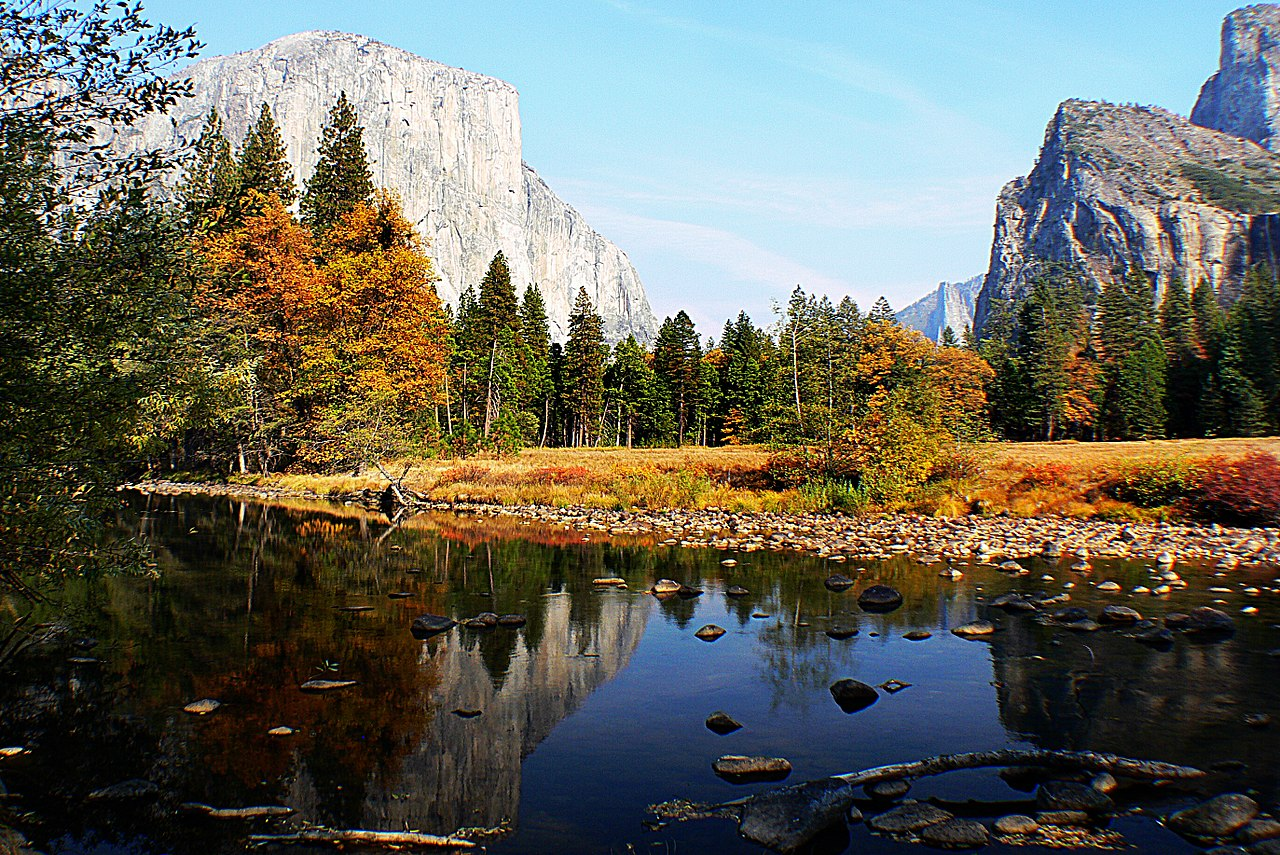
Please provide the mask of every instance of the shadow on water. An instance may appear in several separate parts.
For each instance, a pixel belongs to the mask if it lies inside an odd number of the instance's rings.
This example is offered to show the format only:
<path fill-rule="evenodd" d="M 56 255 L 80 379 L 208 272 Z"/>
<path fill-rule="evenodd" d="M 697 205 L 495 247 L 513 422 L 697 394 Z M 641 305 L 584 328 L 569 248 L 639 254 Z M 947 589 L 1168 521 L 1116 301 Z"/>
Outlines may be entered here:
<path fill-rule="evenodd" d="M 28 746 L 30 754 L 0 761 L 2 805 L 16 825 L 50 852 L 241 852 L 247 830 L 282 827 L 282 820 L 216 824 L 182 813 L 180 803 L 290 805 L 299 821 L 331 826 L 448 833 L 463 827 L 509 827 L 510 833 L 487 844 L 494 852 L 753 851 L 723 820 L 645 829 L 646 805 L 672 797 L 720 802 L 764 787 L 728 785 L 710 773 L 709 762 L 724 753 L 785 755 L 800 780 L 947 752 L 1027 745 L 1099 750 L 1203 766 L 1234 759 L 1235 785 L 1276 801 L 1280 748 L 1273 734 L 1243 724 L 1250 712 L 1280 717 L 1275 594 L 1248 600 L 1263 610 L 1226 641 L 1154 651 L 1113 630 L 1080 635 L 984 605 L 1005 590 L 1060 589 L 1074 577 L 1073 603 L 1093 613 L 1109 602 L 1125 602 L 1155 618 L 1224 597 L 1233 612 L 1246 602 L 1237 582 L 1183 570 L 1190 587 L 1162 599 L 1100 594 L 1069 572 L 1044 565 L 1019 578 L 972 566 L 955 582 L 905 557 L 878 564 L 843 563 L 779 552 L 734 553 L 735 567 L 719 563 L 728 553 L 608 539 L 541 525 L 445 514 L 416 516 L 397 528 L 354 508 L 133 496 L 120 514 L 121 530 L 150 538 L 158 555 L 158 576 L 72 583 L 65 595 L 76 631 L 27 659 L 0 686 L 0 745 Z M 916 784 L 917 797 L 1023 799 L 993 774 L 966 773 Z M 421 642 L 407 632 L 413 617 L 430 612 L 462 619 L 484 612 L 525 616 L 519 629 L 455 629 Z M 827 688 L 842 677 L 910 684 L 854 714 L 842 713 Z M 898 851 L 907 845 L 872 837 L 859 825 L 824 842 L 821 851 Z M 904 594 L 904 607 L 882 615 L 858 609 L 856 593 L 876 582 L 891 585 Z M 659 600 L 640 593 L 660 577 L 702 587 L 702 596 Z M 977 616 L 995 620 L 1000 628 L 988 641 L 961 641 L 948 630 Z M 1133 829 L 1133 840 L 1170 851 L 1192 851 L 1149 822 Z M 712 734 L 701 722 L 714 709 L 726 709 L 747 726 L 727 736 Z M 1096 570 L 1130 587 L 1148 578 L 1146 566 L 1116 563 Z M 355 686 L 319 696 L 298 691 L 308 679 L 355 680 Z M 213 697 L 224 705 L 207 717 L 185 714 L 185 703 Z M 834 594 L 821 583 L 833 571 L 855 579 L 853 590 Z M 97 793 L 131 778 L 151 783 L 144 793 Z M 596 590 L 592 578 L 624 577 L 631 590 Z M 711 644 L 692 635 L 707 622 L 729 631 Z M 923 628 L 934 636 L 911 642 L 901 636 Z M 725 596 L 730 584 L 748 588 L 746 597 Z M 1271 574 L 1255 574 L 1254 584 L 1274 587 Z"/>

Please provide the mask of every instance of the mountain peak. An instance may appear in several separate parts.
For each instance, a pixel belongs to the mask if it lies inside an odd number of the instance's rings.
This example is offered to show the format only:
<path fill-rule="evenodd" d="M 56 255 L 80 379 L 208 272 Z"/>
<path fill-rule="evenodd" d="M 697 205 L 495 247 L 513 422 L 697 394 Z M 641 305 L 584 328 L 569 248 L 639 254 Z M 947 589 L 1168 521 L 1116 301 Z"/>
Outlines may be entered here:
<path fill-rule="evenodd" d="M 1231 12 L 1224 21 L 1221 36 L 1220 69 L 1204 83 L 1191 114 L 1192 122 L 1247 139 L 1274 150 L 1280 145 L 1280 5 L 1260 3 Z"/>

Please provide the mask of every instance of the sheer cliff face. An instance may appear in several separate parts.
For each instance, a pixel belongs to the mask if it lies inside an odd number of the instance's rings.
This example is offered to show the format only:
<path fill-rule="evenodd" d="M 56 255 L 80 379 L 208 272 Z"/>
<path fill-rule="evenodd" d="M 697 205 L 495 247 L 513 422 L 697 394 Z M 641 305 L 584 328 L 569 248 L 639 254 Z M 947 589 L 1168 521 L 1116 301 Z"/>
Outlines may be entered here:
<path fill-rule="evenodd" d="M 317 139 L 330 107 L 341 90 L 358 107 L 375 183 L 401 193 L 407 213 L 430 243 L 441 280 L 437 286 L 442 299 L 452 304 L 469 284 L 477 288 L 492 257 L 500 250 L 506 254 L 518 294 L 530 283 L 539 285 L 546 300 L 554 338 L 565 338 L 568 314 L 579 287 L 585 287 L 612 340 L 633 333 L 647 342 L 658 327 L 639 279 L 626 254 L 596 232 L 522 161 L 517 91 L 503 81 L 433 62 L 364 37 L 334 32 L 309 32 L 282 38 L 257 50 L 204 60 L 180 73 L 193 81 L 194 97 L 132 130 L 126 144 L 156 146 L 196 139 L 210 106 L 219 109 L 234 144 L 242 138 L 263 103 L 269 105 L 279 125 L 300 187 L 315 167 Z"/>
<path fill-rule="evenodd" d="M 1222 28 L 1220 69 L 1203 86 L 1191 116 L 1194 123 L 1256 142 L 1272 150 L 1280 147 L 1280 5 L 1257 5 L 1237 10 L 1226 17 Z"/>
<path fill-rule="evenodd" d="M 975 300 L 983 281 L 983 276 L 976 276 L 959 283 L 941 282 L 936 290 L 897 313 L 897 320 L 904 326 L 917 330 L 936 342 L 941 340 L 944 331 L 949 325 L 958 340 L 973 321 Z"/>
<path fill-rule="evenodd" d="M 1236 297 L 1246 268 L 1261 261 L 1273 262 L 1280 250 L 1280 200 L 1280 157 L 1249 141 L 1196 125 L 1163 109 L 1078 101 L 1064 102 L 1049 125 L 1039 158 L 1031 174 L 1008 183 L 999 196 L 990 265 L 975 308 L 975 329 L 981 330 L 994 299 L 1020 298 L 1045 261 L 1074 263 L 1100 287 L 1123 273 L 1132 262 L 1145 270 L 1154 283 L 1157 301 L 1175 274 L 1192 284 L 1207 280 L 1225 301 Z"/>

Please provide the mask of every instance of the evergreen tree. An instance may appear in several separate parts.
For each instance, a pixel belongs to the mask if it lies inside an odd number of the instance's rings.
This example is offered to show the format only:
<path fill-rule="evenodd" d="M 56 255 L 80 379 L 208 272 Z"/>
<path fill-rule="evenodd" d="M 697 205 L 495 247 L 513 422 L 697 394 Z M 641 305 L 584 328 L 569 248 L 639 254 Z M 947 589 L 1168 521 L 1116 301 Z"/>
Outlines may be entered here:
<path fill-rule="evenodd" d="M 1108 436 L 1121 439 L 1153 438 L 1163 436 L 1166 428 L 1165 392 L 1166 356 L 1154 315 L 1151 285 L 1145 274 L 1135 266 L 1124 279 L 1111 281 L 1104 289 L 1101 297 L 1099 337 L 1107 380 L 1104 417 Z"/>
<path fill-rule="evenodd" d="M 569 318 L 569 337 L 564 349 L 564 393 L 569 419 L 570 444 L 576 447 L 591 445 L 596 441 L 604 403 L 604 378 L 608 352 L 603 340 L 603 321 L 596 312 L 584 288 L 580 288 Z"/>
<path fill-rule="evenodd" d="M 885 297 L 882 296 L 877 299 L 867 317 L 869 320 L 896 323 L 897 319 L 896 314 L 888 301 Z"/>
<path fill-rule="evenodd" d="M 525 374 L 527 355 L 524 351 L 519 310 L 507 263 L 501 251 L 493 258 L 481 284 L 476 313 L 474 340 L 478 346 L 476 387 L 484 389 L 484 402 L 481 426 L 483 436 L 489 439 L 496 424 L 503 420 L 503 435 L 510 441 L 531 426 L 519 426 L 520 406 L 520 387 Z"/>
<path fill-rule="evenodd" d="M 1169 433 L 1176 437 L 1189 437 L 1203 434 L 1199 416 L 1202 371 L 1200 346 L 1197 340 L 1190 294 L 1181 278 L 1175 275 L 1168 284 L 1160 312 L 1160 330 L 1168 363 L 1168 397 Z"/>
<path fill-rule="evenodd" d="M 224 125 L 215 107 L 211 108 L 201 133 L 193 148 L 189 164 L 177 189 L 177 197 L 186 218 L 193 228 L 204 231 L 216 229 L 227 222 L 239 189 L 240 177 L 230 144 L 224 134 Z"/>
<path fill-rule="evenodd" d="M 1280 286 L 1271 270 L 1260 264 L 1248 272 L 1239 298 L 1228 313 L 1227 322 L 1228 337 L 1236 358 L 1235 367 L 1247 379 L 1259 398 L 1263 411 L 1266 432 L 1274 431 L 1280 421 Z M 1244 419 L 1242 414 L 1233 420 Z"/>
<path fill-rule="evenodd" d="M 553 391 L 550 380 L 550 335 L 548 318 L 544 301 L 539 288 L 531 283 L 525 290 L 520 307 L 520 322 L 528 359 L 526 372 L 524 406 L 527 411 L 533 413 L 538 419 L 539 446 L 547 445 L 551 415 L 552 395 Z"/>
<path fill-rule="evenodd" d="M 609 369 L 607 382 L 618 408 L 617 444 L 631 448 L 642 431 L 645 408 L 655 382 L 654 372 L 647 362 L 645 350 L 633 336 L 629 336 L 615 347 L 614 357 Z"/>
<path fill-rule="evenodd" d="M 251 127 L 239 150 L 238 163 L 240 178 L 240 192 L 245 198 L 252 191 L 268 196 L 274 193 L 286 207 L 298 199 L 298 192 L 279 129 L 267 104 L 263 102 L 257 119 Z"/>
<path fill-rule="evenodd" d="M 699 399 L 702 355 L 698 336 L 690 317 L 682 310 L 673 318 L 667 318 L 660 329 L 654 348 L 654 370 L 659 382 L 665 387 L 669 396 L 668 407 L 673 415 L 676 428 L 675 442 L 678 446 L 684 443 L 691 428 L 695 425 Z"/>
<path fill-rule="evenodd" d="M 301 220 L 317 233 L 327 230 L 345 213 L 360 203 L 369 201 L 374 189 L 363 137 L 363 128 L 359 125 L 355 109 L 343 91 L 328 115 L 319 140 L 317 165 L 312 176 L 307 180 L 300 207 Z"/>
<path fill-rule="evenodd" d="M 1192 292 L 1191 303 L 1194 337 L 1199 350 L 1197 386 L 1198 391 L 1197 414 L 1199 433 L 1205 436 L 1216 436 L 1230 433 L 1219 375 L 1225 335 L 1225 318 L 1213 289 L 1207 280 L 1202 279 Z"/>
<path fill-rule="evenodd" d="M 943 347 L 959 347 L 959 342 L 953 328 L 948 324 L 942 332 L 939 343 Z"/>

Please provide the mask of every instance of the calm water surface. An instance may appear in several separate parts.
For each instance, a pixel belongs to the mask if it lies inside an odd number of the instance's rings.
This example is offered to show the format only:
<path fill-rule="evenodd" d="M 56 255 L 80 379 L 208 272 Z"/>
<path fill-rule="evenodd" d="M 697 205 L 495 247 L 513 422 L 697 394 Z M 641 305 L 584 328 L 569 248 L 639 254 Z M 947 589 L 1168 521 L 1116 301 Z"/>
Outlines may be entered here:
<path fill-rule="evenodd" d="M 1112 631 L 1080 635 L 986 608 L 982 601 L 1011 589 L 1057 591 L 1076 575 L 1041 562 L 1022 578 L 968 565 L 957 583 L 914 561 L 839 564 L 789 553 L 735 553 L 616 543 L 544 526 L 443 515 L 417 517 L 398 529 L 355 509 L 265 505 L 213 499 L 134 498 L 121 516 L 124 528 L 151 537 L 160 554 L 157 579 L 118 578 L 71 589 L 82 649 L 42 659 L 0 686 L 0 745 L 29 745 L 32 754 L 0 763 L 0 776 L 27 834 L 52 853 L 241 852 L 247 832 L 274 826 L 191 818 L 174 809 L 188 800 L 224 807 L 283 803 L 303 821 L 335 827 L 451 832 L 459 827 L 506 825 L 511 832 L 486 844 L 495 853 L 754 852 L 728 821 L 710 820 L 647 829 L 648 805 L 670 798 L 725 801 L 772 785 L 731 785 L 711 774 L 710 763 L 721 754 L 762 754 L 790 758 L 793 782 L 941 753 L 1029 746 L 1096 750 L 1203 766 L 1229 761 L 1226 782 L 1272 805 L 1280 798 L 1280 738 L 1242 722 L 1250 712 L 1280 717 L 1280 600 L 1273 570 L 1214 577 L 1211 571 L 1179 567 L 1190 586 L 1168 598 L 1099 594 L 1083 583 L 1072 591 L 1072 605 L 1131 604 L 1149 617 L 1215 602 L 1237 618 L 1239 632 L 1226 642 L 1153 650 Z M 913 797 L 1012 803 L 1027 798 L 992 772 L 957 773 L 915 783 Z M 524 614 L 527 626 L 479 633 L 460 627 L 425 642 L 407 631 L 414 616 L 430 612 L 462 618 L 484 611 Z M 827 687 L 842 677 L 912 684 L 849 716 L 833 702 Z M 1199 851 L 1141 815 L 1112 822 L 1141 852 Z M 919 848 L 878 838 L 859 825 L 824 842 L 820 851 L 897 852 Z M 887 616 L 859 612 L 855 593 L 876 581 L 902 590 L 906 605 Z M 159 800 L 86 800 L 90 792 L 135 777 L 159 785 Z M 702 586 L 703 597 L 663 601 L 638 593 L 663 576 Z M 1150 580 L 1147 564 L 1098 562 L 1094 575 L 1131 587 Z M 976 617 L 991 617 L 1002 629 L 985 641 L 964 641 L 947 630 Z M 297 685 L 313 677 L 359 681 L 327 696 L 303 694 Z M 746 725 L 727 737 L 710 733 L 702 721 L 721 708 Z M 830 594 L 821 583 L 834 570 L 859 577 L 853 592 Z M 206 718 L 183 714 L 183 705 L 208 696 L 224 705 Z M 592 578 L 623 576 L 631 591 L 593 591 Z M 707 622 L 729 630 L 713 644 L 693 636 Z M 846 641 L 827 637 L 833 624 L 860 630 Z M 752 591 L 739 600 L 722 593 L 732 583 Z M 934 636 L 914 643 L 901 636 L 925 628 Z M 287 738 L 266 735 L 280 724 L 297 730 Z"/>

